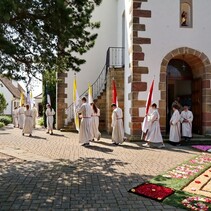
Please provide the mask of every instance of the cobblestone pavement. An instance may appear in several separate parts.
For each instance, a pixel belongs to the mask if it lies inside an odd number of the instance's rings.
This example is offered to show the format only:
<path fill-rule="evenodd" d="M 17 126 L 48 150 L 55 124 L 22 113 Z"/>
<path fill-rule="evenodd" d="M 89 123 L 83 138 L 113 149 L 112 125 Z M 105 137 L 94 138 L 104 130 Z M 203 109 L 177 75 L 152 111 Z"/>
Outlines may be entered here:
<path fill-rule="evenodd" d="M 164 149 L 153 149 L 141 147 L 141 143 L 132 143 L 126 142 L 119 146 L 113 146 L 110 139 L 105 137 L 98 142 L 92 142 L 90 147 L 82 147 L 78 142 L 78 134 L 74 133 L 62 133 L 56 130 L 54 135 L 46 134 L 43 129 L 36 129 L 32 137 L 22 136 L 21 130 L 16 128 L 12 130 L 8 128 L 4 130 L 0 130 L 0 210 L 37 210 L 44 211 L 51 210 L 94 211 L 109 210 L 114 211 L 118 210 L 125 211 L 129 210 L 152 211 L 164 210 L 168 211 L 181 210 L 134 194 L 128 193 L 129 189 L 163 172 L 192 157 L 198 153 L 186 147 L 173 147 L 169 145 Z"/>

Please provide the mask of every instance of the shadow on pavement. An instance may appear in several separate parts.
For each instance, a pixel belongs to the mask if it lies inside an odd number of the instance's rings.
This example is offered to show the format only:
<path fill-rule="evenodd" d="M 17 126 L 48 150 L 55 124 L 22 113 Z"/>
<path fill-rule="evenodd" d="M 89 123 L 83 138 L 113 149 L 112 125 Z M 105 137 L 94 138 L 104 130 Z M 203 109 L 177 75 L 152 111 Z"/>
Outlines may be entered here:
<path fill-rule="evenodd" d="M 113 152 L 113 150 L 109 148 L 96 146 L 97 145 L 89 145 L 91 146 L 87 147 L 89 149 L 101 152 L 105 153 L 109 153 Z"/>
<path fill-rule="evenodd" d="M 46 138 L 34 135 L 30 136 L 30 138 L 28 135 L 24 135 L 25 137 L 29 137 L 30 139 L 41 139 L 46 140 Z"/>
<path fill-rule="evenodd" d="M 61 160 L 57 162 L 48 163 L 36 162 L 30 162 L 16 161 L 16 163 L 4 159 L 0 159 L 0 163 L 1 167 L 0 172 L 0 210 L 52 210 L 57 209 L 70 210 L 74 209 L 79 210 L 85 210 L 87 207 L 91 210 L 146 210 L 149 205 L 151 210 L 155 210 L 158 205 L 160 210 L 167 210 L 163 205 L 159 203 L 127 192 L 129 189 L 138 185 L 145 180 L 142 178 L 151 179 L 152 177 L 148 175 L 141 175 L 134 173 L 124 171 L 124 166 L 129 164 L 116 159 L 107 159 L 91 157 L 88 158 L 81 158 L 75 161 Z"/>

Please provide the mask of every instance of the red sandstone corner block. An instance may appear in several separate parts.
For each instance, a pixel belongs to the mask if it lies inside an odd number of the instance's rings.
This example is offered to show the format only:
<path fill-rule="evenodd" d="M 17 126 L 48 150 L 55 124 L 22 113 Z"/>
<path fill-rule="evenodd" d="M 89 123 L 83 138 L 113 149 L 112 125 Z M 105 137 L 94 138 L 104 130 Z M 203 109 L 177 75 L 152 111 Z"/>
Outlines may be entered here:
<path fill-rule="evenodd" d="M 133 130 L 140 130 L 141 128 L 141 122 L 130 122 L 130 129 Z"/>
<path fill-rule="evenodd" d="M 132 91 L 146 91 L 147 89 L 147 83 L 145 82 L 132 82 Z"/>
<path fill-rule="evenodd" d="M 139 24 L 133 24 L 133 30 L 136 31 L 145 31 L 146 29 L 146 28 L 145 24 L 141 24 L 137 23 Z"/>
<path fill-rule="evenodd" d="M 133 53 L 133 59 L 136 60 L 143 61 L 144 59 L 144 53 L 139 53 L 135 52 L 137 53 Z"/>
<path fill-rule="evenodd" d="M 210 80 L 203 80 L 202 83 L 202 87 L 205 88 L 210 88 Z"/>
<path fill-rule="evenodd" d="M 141 8 L 141 3 L 139 2 L 133 2 L 133 9 Z"/>
<path fill-rule="evenodd" d="M 151 11 L 149 10 L 134 10 L 133 12 L 133 16 L 137 17 L 141 17 L 150 18 L 151 16 Z"/>
<path fill-rule="evenodd" d="M 139 37 L 141 38 L 133 38 L 133 43 L 136 44 L 151 44 L 151 39 L 149 38 L 143 38 Z"/>
<path fill-rule="evenodd" d="M 139 108 L 133 108 L 135 107 L 131 108 L 130 109 L 130 115 L 133 116 L 138 116 L 139 114 Z"/>

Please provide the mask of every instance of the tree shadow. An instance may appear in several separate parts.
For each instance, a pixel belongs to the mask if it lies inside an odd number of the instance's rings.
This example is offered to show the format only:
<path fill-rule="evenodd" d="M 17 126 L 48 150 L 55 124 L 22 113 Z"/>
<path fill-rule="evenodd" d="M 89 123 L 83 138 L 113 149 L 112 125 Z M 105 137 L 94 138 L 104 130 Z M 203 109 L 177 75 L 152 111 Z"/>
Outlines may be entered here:
<path fill-rule="evenodd" d="M 1 167 L 0 172 L 0 184 L 1 188 L 0 193 L 0 210 L 48 210 L 59 209 L 70 210 L 74 209 L 79 210 L 84 210 L 88 208 L 92 210 L 145 210 L 149 204 L 151 208 L 159 206 L 161 210 L 165 210 L 160 203 L 129 193 L 128 190 L 144 182 L 144 178 L 149 180 L 153 177 L 149 175 L 141 175 L 124 171 L 124 167 L 129 164 L 116 159 L 107 159 L 101 158 L 89 157 L 87 158 L 81 158 L 74 161 L 64 160 L 60 160 L 56 162 L 45 163 L 39 162 L 24 162 L 20 160 L 12 161 L 12 162 L 0 159 L 0 163 Z"/>

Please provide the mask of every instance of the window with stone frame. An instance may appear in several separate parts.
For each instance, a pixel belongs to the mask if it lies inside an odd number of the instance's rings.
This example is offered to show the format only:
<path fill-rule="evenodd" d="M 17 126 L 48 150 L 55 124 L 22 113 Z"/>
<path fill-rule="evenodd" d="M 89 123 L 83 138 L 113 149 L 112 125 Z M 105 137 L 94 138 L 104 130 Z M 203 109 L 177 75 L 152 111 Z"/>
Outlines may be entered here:
<path fill-rule="evenodd" d="M 180 0 L 180 27 L 183 28 L 191 28 L 193 25 L 192 21 L 193 17 L 192 10 L 192 0 Z"/>

